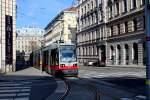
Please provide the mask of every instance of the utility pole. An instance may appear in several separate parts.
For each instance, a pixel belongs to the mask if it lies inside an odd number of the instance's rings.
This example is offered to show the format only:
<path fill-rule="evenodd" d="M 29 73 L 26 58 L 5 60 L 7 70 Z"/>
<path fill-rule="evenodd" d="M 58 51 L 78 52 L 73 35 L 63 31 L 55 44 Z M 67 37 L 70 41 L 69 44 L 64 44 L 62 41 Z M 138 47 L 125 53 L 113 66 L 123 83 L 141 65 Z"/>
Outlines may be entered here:
<path fill-rule="evenodd" d="M 146 67 L 147 65 L 146 69 L 146 73 L 147 81 L 146 79 L 147 91 L 147 100 L 150 100 L 150 0 L 145 0 L 145 16 L 146 22 L 145 20 L 146 24 L 146 42 L 147 56 L 147 64 Z"/>

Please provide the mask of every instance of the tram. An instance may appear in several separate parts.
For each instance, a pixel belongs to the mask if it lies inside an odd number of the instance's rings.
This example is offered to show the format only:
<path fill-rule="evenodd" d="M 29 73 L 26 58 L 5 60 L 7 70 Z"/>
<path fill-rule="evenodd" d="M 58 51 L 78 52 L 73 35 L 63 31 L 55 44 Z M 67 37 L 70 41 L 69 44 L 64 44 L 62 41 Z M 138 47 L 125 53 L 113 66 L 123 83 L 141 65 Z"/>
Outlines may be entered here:
<path fill-rule="evenodd" d="M 40 66 L 42 66 L 42 70 L 43 69 L 49 73 L 53 75 L 57 75 L 57 74 L 61 73 L 65 76 L 76 76 L 78 75 L 78 71 L 79 67 L 77 64 L 76 52 L 76 48 L 74 44 L 68 43 L 69 44 L 63 43 L 54 43 L 50 45 L 34 52 L 33 55 L 33 62 L 34 66 L 36 66 L 40 68 Z"/>

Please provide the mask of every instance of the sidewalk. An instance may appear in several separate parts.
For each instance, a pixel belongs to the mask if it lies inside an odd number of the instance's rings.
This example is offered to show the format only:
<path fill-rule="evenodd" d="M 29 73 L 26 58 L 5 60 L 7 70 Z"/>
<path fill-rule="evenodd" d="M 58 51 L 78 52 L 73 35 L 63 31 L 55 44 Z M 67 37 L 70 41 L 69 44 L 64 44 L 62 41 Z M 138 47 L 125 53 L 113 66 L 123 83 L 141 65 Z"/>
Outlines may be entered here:
<path fill-rule="evenodd" d="M 10 72 L 6 74 L 1 74 L 0 76 L 0 80 L 4 80 L 8 81 L 13 80 L 24 80 L 33 79 L 37 79 L 41 77 L 51 76 L 49 75 L 44 72 L 43 73 L 39 70 L 35 68 L 31 67 L 20 71 L 14 72 Z"/>
<path fill-rule="evenodd" d="M 4 75 L 0 75 L 0 100 L 43 100 L 47 98 L 51 95 L 53 94 L 57 87 L 57 83 L 55 79 L 51 76 L 48 73 L 47 75 L 44 71 L 43 73 L 39 70 L 35 68 L 31 67 L 20 71 L 8 73 Z"/>

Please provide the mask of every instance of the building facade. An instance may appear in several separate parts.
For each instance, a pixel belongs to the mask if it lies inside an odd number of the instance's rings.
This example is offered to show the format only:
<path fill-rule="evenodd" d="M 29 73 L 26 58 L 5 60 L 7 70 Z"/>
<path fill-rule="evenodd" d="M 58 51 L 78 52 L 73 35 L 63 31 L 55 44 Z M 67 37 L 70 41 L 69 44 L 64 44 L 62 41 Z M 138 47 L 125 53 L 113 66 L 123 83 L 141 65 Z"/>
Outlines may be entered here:
<path fill-rule="evenodd" d="M 78 0 L 78 16 L 77 21 L 78 19 L 77 36 L 77 47 L 78 61 L 81 63 L 85 63 L 91 61 L 95 61 L 99 60 L 105 62 L 106 58 L 106 38 L 107 34 L 105 34 L 106 26 L 106 4 L 106 0 Z"/>
<path fill-rule="evenodd" d="M 76 27 L 77 23 L 76 18 L 77 16 L 76 9 L 75 7 L 71 7 L 69 8 L 68 8 L 59 13 L 45 28 L 45 35 L 44 33 L 45 45 L 48 46 L 50 44 L 59 40 L 64 41 L 66 43 L 70 42 L 75 43 L 76 41 Z"/>
<path fill-rule="evenodd" d="M 24 60 L 27 61 L 28 61 L 31 53 L 35 50 L 41 48 L 41 43 L 43 39 L 44 30 L 40 28 L 34 27 L 26 27 L 18 29 L 17 30 L 16 46 L 17 60 L 20 60 L 20 55 L 22 54 L 24 56 Z"/>
<path fill-rule="evenodd" d="M 0 73 L 3 73 L 11 71 L 15 71 L 16 53 L 16 41 L 15 43 L 16 39 L 16 0 L 0 0 L 0 32 L 1 30 L 0 35 Z"/>
<path fill-rule="evenodd" d="M 144 0 L 109 0 L 107 3 L 107 8 L 106 8 L 108 12 L 107 15 L 107 37 L 108 35 L 107 42 L 107 65 L 117 65 L 134 66 L 141 66 L 145 65 L 146 56 L 145 53 L 145 42 L 144 38 L 145 34 L 145 25 L 144 6 Z"/>
<path fill-rule="evenodd" d="M 94 61 L 98 60 L 101 62 L 105 62 L 107 66 L 144 66 L 145 64 L 146 57 L 145 52 L 145 42 L 144 38 L 145 28 L 144 5 L 144 0 L 78 0 L 78 18 L 77 39 L 77 43 L 78 61 L 82 63 L 85 63 L 89 61 Z"/>

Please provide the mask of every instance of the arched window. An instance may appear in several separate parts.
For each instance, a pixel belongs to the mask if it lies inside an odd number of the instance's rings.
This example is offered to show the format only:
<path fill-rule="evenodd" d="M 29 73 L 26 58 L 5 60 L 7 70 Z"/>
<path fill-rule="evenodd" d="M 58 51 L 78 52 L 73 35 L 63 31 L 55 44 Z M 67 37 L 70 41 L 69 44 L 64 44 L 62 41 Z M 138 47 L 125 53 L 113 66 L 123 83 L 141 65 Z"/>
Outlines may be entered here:
<path fill-rule="evenodd" d="M 114 51 L 114 47 L 112 46 L 110 46 L 110 60 L 111 64 L 114 64 L 114 58 L 115 60 L 114 56 L 115 57 Z"/>
<path fill-rule="evenodd" d="M 117 58 L 118 62 L 117 60 L 118 64 L 121 64 L 121 46 L 119 45 L 117 45 Z"/>
<path fill-rule="evenodd" d="M 133 45 L 133 64 L 138 64 L 138 45 L 139 44 L 135 43 Z"/>

